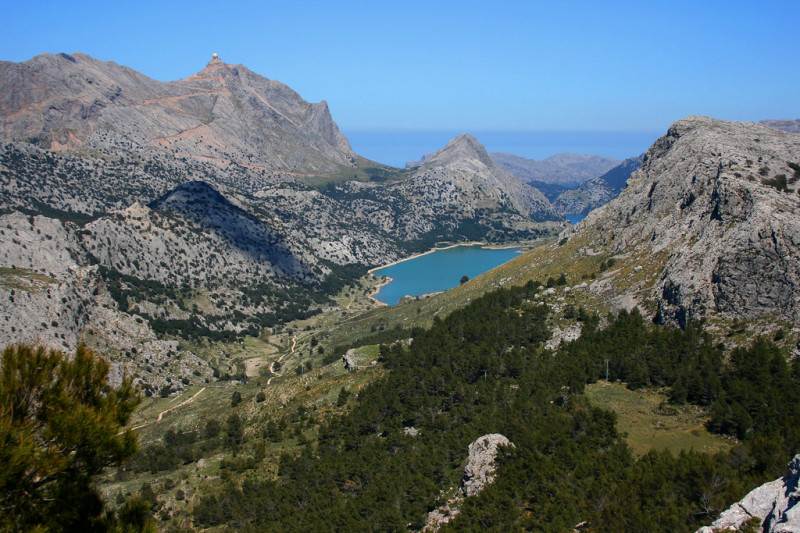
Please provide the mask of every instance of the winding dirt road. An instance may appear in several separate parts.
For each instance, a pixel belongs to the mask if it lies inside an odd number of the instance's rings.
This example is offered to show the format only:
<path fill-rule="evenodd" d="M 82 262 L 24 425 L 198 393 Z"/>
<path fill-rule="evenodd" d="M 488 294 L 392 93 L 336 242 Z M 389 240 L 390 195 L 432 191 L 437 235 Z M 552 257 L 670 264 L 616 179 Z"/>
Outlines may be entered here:
<path fill-rule="evenodd" d="M 296 335 L 292 337 L 292 343 L 289 354 L 285 354 L 280 356 L 278 360 L 271 363 L 269 367 L 269 371 L 271 375 L 268 379 L 266 385 L 270 385 L 271 381 L 274 377 L 278 377 L 282 374 L 277 374 L 274 370 L 274 366 L 276 362 L 282 363 L 284 358 L 288 355 L 294 354 L 296 345 Z"/>
<path fill-rule="evenodd" d="M 207 387 L 203 387 L 192 396 L 179 404 L 164 410 L 159 413 L 157 419 L 154 421 L 147 422 L 131 428 L 133 430 L 139 429 L 156 422 L 160 422 L 162 419 L 164 414 L 170 411 L 174 410 L 187 404 L 191 402 L 204 391 Z"/>

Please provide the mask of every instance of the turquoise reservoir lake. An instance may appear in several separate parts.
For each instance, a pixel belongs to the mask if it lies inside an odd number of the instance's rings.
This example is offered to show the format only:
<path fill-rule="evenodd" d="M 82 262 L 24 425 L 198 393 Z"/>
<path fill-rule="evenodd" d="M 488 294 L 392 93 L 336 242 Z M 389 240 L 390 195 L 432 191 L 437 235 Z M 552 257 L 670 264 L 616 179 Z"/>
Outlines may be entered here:
<path fill-rule="evenodd" d="M 574 225 L 583 220 L 586 216 L 586 214 L 566 214 L 568 215 L 564 215 L 564 216 L 568 221 Z"/>
<path fill-rule="evenodd" d="M 393 281 L 382 288 L 374 298 L 389 305 L 396 305 L 403 296 L 417 296 L 447 290 L 459 285 L 461 277 L 466 275 L 471 279 L 508 261 L 519 255 L 519 249 L 492 249 L 484 248 L 479 245 L 459 246 L 441 249 L 385 267 L 373 271 L 376 276 L 389 276 Z"/>

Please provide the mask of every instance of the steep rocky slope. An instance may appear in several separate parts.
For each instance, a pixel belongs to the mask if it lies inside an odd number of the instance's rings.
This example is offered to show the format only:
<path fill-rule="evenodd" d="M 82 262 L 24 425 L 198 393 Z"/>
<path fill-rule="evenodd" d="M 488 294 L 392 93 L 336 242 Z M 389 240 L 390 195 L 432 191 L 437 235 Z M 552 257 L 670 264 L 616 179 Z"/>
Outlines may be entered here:
<path fill-rule="evenodd" d="M 652 258 L 661 258 L 648 268 L 658 278 L 646 294 L 639 293 L 631 298 L 652 299 L 657 305 L 657 321 L 681 324 L 714 312 L 732 318 L 752 319 L 762 317 L 796 323 L 800 317 L 800 218 L 800 198 L 795 187 L 800 174 L 800 136 L 756 124 L 728 122 L 693 116 L 677 122 L 645 153 L 641 169 L 632 175 L 625 190 L 614 201 L 592 212 L 583 222 L 563 235 L 564 239 L 582 243 L 579 254 L 611 254 L 617 259 L 616 274 L 627 272 L 638 262 L 646 263 Z M 592 291 L 609 294 L 620 289 L 611 278 L 591 285 Z"/>
<path fill-rule="evenodd" d="M 554 207 L 562 214 L 584 214 L 606 203 L 620 194 L 631 174 L 641 166 L 642 156 L 630 158 L 602 175 L 584 182 L 576 188 L 561 193 L 553 202 Z"/>
<path fill-rule="evenodd" d="M 71 351 L 81 340 L 101 350 L 112 363 L 112 379 L 116 380 L 126 371 L 137 375 L 137 380 L 147 391 L 178 390 L 210 378 L 213 372 L 208 364 L 190 352 L 179 348 L 179 342 L 172 340 L 159 340 L 147 322 L 140 317 L 120 311 L 117 303 L 112 297 L 98 266 L 90 264 L 81 233 L 69 224 L 42 216 L 24 216 L 19 212 L 0 217 L 0 320 L 0 337 L 4 344 L 19 342 L 39 342 Z"/>

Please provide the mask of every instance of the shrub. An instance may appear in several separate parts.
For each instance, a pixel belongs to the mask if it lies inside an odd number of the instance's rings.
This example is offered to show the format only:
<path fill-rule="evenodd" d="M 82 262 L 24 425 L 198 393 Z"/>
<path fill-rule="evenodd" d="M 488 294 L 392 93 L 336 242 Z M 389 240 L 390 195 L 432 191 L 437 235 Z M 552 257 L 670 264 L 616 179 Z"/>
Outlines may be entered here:
<path fill-rule="evenodd" d="M 761 179 L 762 184 L 766 185 L 771 186 L 782 192 L 789 192 L 787 178 L 785 174 L 779 174 L 769 179 Z"/>
<path fill-rule="evenodd" d="M 231 398 L 231 407 L 235 407 L 241 403 L 242 401 L 242 397 L 240 392 L 238 391 L 234 391 Z"/>

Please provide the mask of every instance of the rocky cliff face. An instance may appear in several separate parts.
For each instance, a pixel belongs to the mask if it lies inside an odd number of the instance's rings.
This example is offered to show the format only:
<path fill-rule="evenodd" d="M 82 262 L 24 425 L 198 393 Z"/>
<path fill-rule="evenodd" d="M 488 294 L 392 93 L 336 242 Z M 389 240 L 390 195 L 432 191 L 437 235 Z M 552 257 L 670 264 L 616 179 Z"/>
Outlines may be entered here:
<path fill-rule="evenodd" d="M 800 512 L 796 505 L 800 499 L 800 454 L 793 458 L 788 467 L 786 476 L 758 487 L 749 493 L 740 501 L 734 504 L 709 526 L 699 529 L 697 533 L 716 533 L 726 531 L 739 531 L 745 523 L 755 518 L 759 521 L 760 529 L 763 533 L 788 533 L 800 531 Z"/>
<path fill-rule="evenodd" d="M 565 233 L 566 238 L 580 232 L 589 244 L 584 250 L 615 254 L 622 262 L 663 256 L 657 281 L 649 297 L 658 303 L 658 321 L 680 324 L 713 313 L 744 318 L 770 317 L 796 323 L 800 317 L 800 223 L 800 198 L 795 185 L 800 177 L 800 136 L 756 124 L 727 122 L 692 116 L 677 122 L 644 155 L 642 167 L 630 177 L 627 187 L 617 199 L 591 213 L 575 230 Z M 595 283 L 592 289 L 601 293 L 608 284 Z"/>

